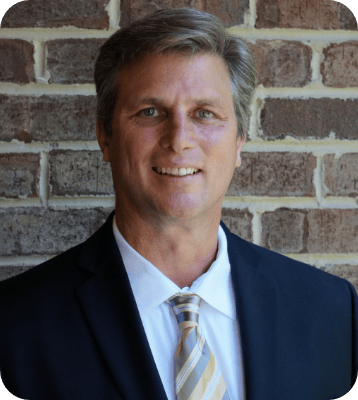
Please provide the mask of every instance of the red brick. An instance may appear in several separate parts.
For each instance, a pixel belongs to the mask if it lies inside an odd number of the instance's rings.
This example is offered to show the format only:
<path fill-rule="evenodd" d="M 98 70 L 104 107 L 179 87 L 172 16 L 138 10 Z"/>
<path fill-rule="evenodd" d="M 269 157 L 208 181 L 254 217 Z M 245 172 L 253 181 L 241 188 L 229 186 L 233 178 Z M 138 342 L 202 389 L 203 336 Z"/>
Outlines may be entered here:
<path fill-rule="evenodd" d="M 239 25 L 244 23 L 244 18 L 245 12 L 249 11 L 249 0 L 205 0 L 205 11 L 216 16 L 222 20 L 227 26 Z"/>
<path fill-rule="evenodd" d="M 20 274 L 32 268 L 32 266 L 28 266 L 24 267 L 25 266 L 19 267 L 14 266 L 6 267 L 2 266 L 4 267 L 0 267 L 0 281 L 2 281 L 8 279 L 12 277 Z"/>
<path fill-rule="evenodd" d="M 358 153 L 350 153 L 348 154 L 344 154 L 336 158 L 334 154 L 324 155 L 324 183 L 328 190 L 327 196 L 340 196 L 357 197 L 358 193 L 358 181 L 357 177 L 358 163 Z"/>
<path fill-rule="evenodd" d="M 312 56 L 312 52 L 311 48 L 299 42 L 278 40 L 272 41 L 257 40 L 255 45 L 249 44 L 250 47 L 255 57 L 255 62 L 258 75 L 258 84 L 262 84 L 265 87 L 302 87 L 311 81 L 312 72 L 310 64 Z"/>
<path fill-rule="evenodd" d="M 33 140 L 46 142 L 50 141 L 87 140 L 96 140 L 95 128 L 96 120 L 96 100 L 95 96 L 62 96 L 56 95 L 35 97 L 37 96 L 14 96 L 0 95 L 0 120 L 3 122 L 0 125 L 0 141 L 10 141 L 14 139 L 28 143 Z"/>
<path fill-rule="evenodd" d="M 21 40 L 0 39 L 0 82 L 8 82 L 20 84 L 26 84 L 35 81 L 33 51 L 34 53 L 34 47 L 31 43 Z"/>
<path fill-rule="evenodd" d="M 307 245 L 307 252 L 312 253 L 358 253 L 358 209 L 327 209 L 325 210 L 310 210 L 307 215 L 308 229 L 309 235 Z"/>
<path fill-rule="evenodd" d="M 96 59 L 99 53 L 100 46 L 105 42 L 105 39 L 67 39 L 63 40 L 57 40 L 46 42 L 47 60 L 47 69 L 50 74 L 50 78 L 49 83 L 70 84 L 77 84 L 94 83 L 94 67 Z"/>
<path fill-rule="evenodd" d="M 343 4 L 342 4 L 338 2 L 339 9 L 339 13 L 340 29 L 352 30 L 356 30 L 357 28 L 357 21 L 354 15 L 350 9 Z"/>
<path fill-rule="evenodd" d="M 234 175 L 226 195 L 229 196 L 272 196 L 276 197 L 289 196 L 315 196 L 315 191 L 313 184 L 313 171 L 316 166 L 316 159 L 312 154 L 304 153 L 274 152 L 264 152 L 250 153 L 242 152 L 242 163 L 241 167 L 235 169 Z"/>
<path fill-rule="evenodd" d="M 274 139 L 282 139 L 287 136 L 291 136 L 297 138 L 311 138 L 322 139 L 327 137 L 333 132 L 337 139 L 358 139 L 358 133 L 357 129 L 358 119 L 358 100 L 347 100 L 322 98 L 320 99 L 266 99 L 264 106 L 261 112 L 261 127 L 263 137 Z"/>
<path fill-rule="evenodd" d="M 114 195 L 112 175 L 109 163 L 103 161 L 103 156 L 101 151 L 83 151 L 57 150 L 50 152 L 50 178 L 51 196 L 60 196 L 99 195 Z"/>
<path fill-rule="evenodd" d="M 301 253 L 306 252 L 306 243 L 305 226 L 306 212 L 301 210 L 279 209 L 273 212 L 267 212 L 263 213 L 261 218 L 262 228 L 262 246 L 274 251 L 281 253 Z"/>
<path fill-rule="evenodd" d="M 243 24 L 245 12 L 249 10 L 249 0 L 158 0 L 154 2 L 145 0 L 121 0 L 121 16 L 120 27 L 126 27 L 132 22 L 160 9 L 170 9 L 184 7 L 205 11 L 216 16 L 222 20 L 227 26 Z"/>
<path fill-rule="evenodd" d="M 358 292 L 358 265 L 351 265 L 345 264 L 347 265 L 327 265 L 321 268 L 323 270 L 327 272 L 347 280 L 354 286 L 356 291 Z"/>
<path fill-rule="evenodd" d="M 16 153 L 12 154 L 0 154 L 0 197 L 6 198 L 33 197 L 38 197 L 38 186 L 40 170 L 40 163 L 39 165 L 40 158 L 38 154 Z"/>
<path fill-rule="evenodd" d="M 10 208 L 0 209 L 0 256 L 41 255 L 53 255 L 58 254 L 84 241 L 97 230 L 105 221 L 112 209 L 103 208 L 87 209 L 68 209 L 64 211 L 39 208 L 20 208 Z"/>
<path fill-rule="evenodd" d="M 357 25 L 354 16 L 349 9 L 341 4 L 334 1 L 328 0 L 257 0 L 257 15 L 256 28 L 287 28 L 310 29 L 324 29 L 328 30 L 335 29 L 356 29 Z"/>
<path fill-rule="evenodd" d="M 65 26 L 71 26 L 88 29 L 108 29 L 109 25 L 109 18 L 105 8 L 109 0 L 30 0 L 20 2 L 9 9 L 5 15 L 2 24 L 2 28 L 42 27 L 55 28 Z"/>
<path fill-rule="evenodd" d="M 243 210 L 223 208 L 222 211 L 222 218 L 221 218 L 225 225 L 229 228 L 231 232 L 239 236 L 243 239 L 250 241 L 252 241 L 252 215 L 247 209 Z"/>
<path fill-rule="evenodd" d="M 205 0 L 158 0 L 154 1 L 142 0 L 121 0 L 120 3 L 120 26 L 124 27 L 128 26 L 131 22 L 135 21 L 147 15 L 160 9 L 169 9 L 182 7 L 186 7 L 199 10 L 203 10 Z"/>
<path fill-rule="evenodd" d="M 331 87 L 358 87 L 358 42 L 356 41 L 344 42 L 346 43 L 333 44 L 323 50 L 324 60 L 321 64 L 321 72 L 323 80 L 323 85 Z"/>
<path fill-rule="evenodd" d="M 281 253 L 299 253 L 322 254 L 347 253 L 358 253 L 358 209 L 322 209 L 307 210 L 279 209 L 272 212 L 267 212 L 262 215 L 262 246 Z"/>

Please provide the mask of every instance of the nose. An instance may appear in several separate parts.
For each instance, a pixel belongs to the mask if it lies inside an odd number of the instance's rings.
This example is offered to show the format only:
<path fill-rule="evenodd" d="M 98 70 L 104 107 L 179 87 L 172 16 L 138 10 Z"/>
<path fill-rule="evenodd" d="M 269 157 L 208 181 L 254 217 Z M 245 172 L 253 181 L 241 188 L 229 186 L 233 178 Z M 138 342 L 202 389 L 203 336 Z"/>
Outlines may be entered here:
<path fill-rule="evenodd" d="M 169 116 L 168 117 L 167 122 L 163 127 L 162 136 L 160 141 L 160 145 L 164 148 L 168 149 L 169 148 L 173 150 L 177 153 L 181 153 L 194 147 L 195 145 L 195 135 L 193 123 L 188 115 L 184 112 L 176 112 Z"/>

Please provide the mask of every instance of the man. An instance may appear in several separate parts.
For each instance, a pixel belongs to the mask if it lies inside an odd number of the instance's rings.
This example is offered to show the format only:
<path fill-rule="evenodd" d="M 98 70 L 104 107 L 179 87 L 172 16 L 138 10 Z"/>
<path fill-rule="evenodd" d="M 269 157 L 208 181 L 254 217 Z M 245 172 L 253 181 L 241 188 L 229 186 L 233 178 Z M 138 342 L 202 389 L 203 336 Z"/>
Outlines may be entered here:
<path fill-rule="evenodd" d="M 357 371 L 357 296 L 351 284 L 343 280 L 249 243 L 232 234 L 220 220 L 222 202 L 236 167 L 240 165 L 240 152 L 245 141 L 250 101 L 256 84 L 252 56 L 243 42 L 227 34 L 223 25 L 211 15 L 188 9 L 158 11 L 114 34 L 103 46 L 96 64 L 95 78 L 98 97 L 97 137 L 104 159 L 111 165 L 116 195 L 115 211 L 95 234 L 84 243 L 25 273 L 0 284 L 0 367 L 5 385 L 15 396 L 32 400 L 53 399 L 144 399 L 325 400 L 341 397 L 352 388 Z"/>

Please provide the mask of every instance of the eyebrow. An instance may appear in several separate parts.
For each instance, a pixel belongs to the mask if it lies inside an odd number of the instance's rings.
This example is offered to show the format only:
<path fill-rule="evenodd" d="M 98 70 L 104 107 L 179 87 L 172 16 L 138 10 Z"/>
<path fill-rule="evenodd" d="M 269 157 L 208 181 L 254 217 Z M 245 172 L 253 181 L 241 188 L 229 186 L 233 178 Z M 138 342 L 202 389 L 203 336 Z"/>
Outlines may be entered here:
<path fill-rule="evenodd" d="M 202 106 L 206 106 L 208 105 L 214 107 L 219 107 L 219 108 L 224 110 L 225 108 L 222 102 L 219 98 L 215 99 L 190 99 L 191 101 L 197 105 Z M 165 106 L 165 104 L 160 98 L 152 97 L 144 97 L 138 99 L 137 104 L 152 104 L 161 106 Z"/>

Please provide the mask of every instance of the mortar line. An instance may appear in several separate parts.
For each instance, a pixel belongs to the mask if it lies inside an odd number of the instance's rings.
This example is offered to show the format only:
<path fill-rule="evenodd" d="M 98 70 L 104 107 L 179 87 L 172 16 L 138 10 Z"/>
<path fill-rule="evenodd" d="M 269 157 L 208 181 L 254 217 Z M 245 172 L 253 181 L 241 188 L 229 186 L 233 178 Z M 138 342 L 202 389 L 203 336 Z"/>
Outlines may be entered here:
<path fill-rule="evenodd" d="M 45 67 L 44 62 L 45 64 L 44 46 L 42 41 L 38 39 L 37 39 L 33 41 L 34 49 L 34 69 L 36 81 L 39 82 L 43 81 Z"/>
<path fill-rule="evenodd" d="M 108 14 L 109 18 L 109 25 L 110 29 L 114 29 L 117 30 L 119 29 L 120 17 L 120 0 L 110 0 L 106 7 L 105 8 Z"/>
<path fill-rule="evenodd" d="M 253 239 L 252 243 L 253 243 L 260 246 L 262 242 L 262 233 L 261 216 L 261 212 L 259 211 L 255 211 L 253 212 L 252 225 L 252 231 Z"/>
<path fill-rule="evenodd" d="M 323 159 L 322 155 L 316 155 L 316 167 L 313 172 L 313 183 L 315 190 L 317 200 L 319 205 L 323 205 L 322 204 L 324 200 L 323 189 Z"/>
<path fill-rule="evenodd" d="M 249 14 L 247 15 L 246 13 L 245 17 L 246 16 L 245 26 L 248 27 L 254 28 L 255 27 L 257 15 L 256 10 L 256 5 L 257 1 L 255 0 L 249 0 Z"/>
<path fill-rule="evenodd" d="M 307 44 L 318 43 L 324 43 L 328 46 L 332 43 L 340 43 L 353 40 L 358 40 L 358 32 L 345 30 L 315 30 L 290 28 L 286 29 L 278 28 L 262 28 L 258 29 L 253 26 L 243 26 L 237 25 L 227 28 L 229 32 L 245 39 L 254 41 L 257 40 L 293 40 L 303 42 Z M 21 39 L 26 41 L 41 40 L 51 40 L 73 38 L 104 38 L 108 37 L 118 30 L 118 28 L 113 19 L 114 27 L 110 24 L 110 29 L 88 29 L 72 27 L 48 28 L 12 28 L 0 29 L 0 38 L 7 39 Z M 119 0 L 112 0 L 113 4 L 109 3 L 108 9 L 111 16 Z M 256 0 L 250 0 L 250 14 L 255 1 Z M 250 24 L 256 13 L 256 5 L 254 8 L 254 15 L 249 18 Z M 118 12 L 118 21 L 120 16 L 120 12 Z"/>
<path fill-rule="evenodd" d="M 49 152 L 47 151 L 41 151 L 40 163 L 41 169 L 39 183 L 39 191 L 42 204 L 45 208 L 48 208 L 49 190 Z"/>

